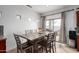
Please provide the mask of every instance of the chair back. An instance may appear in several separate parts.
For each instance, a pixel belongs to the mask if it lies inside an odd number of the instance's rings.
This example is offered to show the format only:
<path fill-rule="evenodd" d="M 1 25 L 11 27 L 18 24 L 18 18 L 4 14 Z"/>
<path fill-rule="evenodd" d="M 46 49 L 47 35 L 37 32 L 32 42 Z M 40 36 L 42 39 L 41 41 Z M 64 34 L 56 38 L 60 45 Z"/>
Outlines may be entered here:
<path fill-rule="evenodd" d="M 21 35 L 14 34 L 14 37 L 16 41 L 17 46 L 21 45 L 22 44 L 20 39 L 22 38 L 25 39 L 29 44 L 30 40 L 25 37 L 24 37 Z"/>
<path fill-rule="evenodd" d="M 48 40 L 51 41 L 54 39 L 54 33 L 50 33 L 48 36 Z"/>
<path fill-rule="evenodd" d="M 56 41 L 56 32 L 48 34 L 47 39 L 47 41 Z"/>
<path fill-rule="evenodd" d="M 22 49 L 21 42 L 19 36 L 20 35 L 14 34 L 14 39 L 15 37 L 16 43 L 18 48 Z"/>

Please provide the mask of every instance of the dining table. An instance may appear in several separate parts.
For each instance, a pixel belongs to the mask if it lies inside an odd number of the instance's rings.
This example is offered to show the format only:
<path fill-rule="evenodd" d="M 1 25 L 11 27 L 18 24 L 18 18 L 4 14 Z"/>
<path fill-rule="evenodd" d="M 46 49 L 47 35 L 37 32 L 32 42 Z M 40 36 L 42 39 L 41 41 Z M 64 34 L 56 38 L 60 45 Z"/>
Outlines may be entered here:
<path fill-rule="evenodd" d="M 26 38 L 31 41 L 34 45 L 34 53 L 37 53 L 38 51 L 37 47 L 37 43 L 41 41 L 44 37 L 50 35 L 48 34 L 53 33 L 55 32 L 44 31 L 42 32 L 33 32 L 26 34 L 28 33 L 20 35 Z"/>

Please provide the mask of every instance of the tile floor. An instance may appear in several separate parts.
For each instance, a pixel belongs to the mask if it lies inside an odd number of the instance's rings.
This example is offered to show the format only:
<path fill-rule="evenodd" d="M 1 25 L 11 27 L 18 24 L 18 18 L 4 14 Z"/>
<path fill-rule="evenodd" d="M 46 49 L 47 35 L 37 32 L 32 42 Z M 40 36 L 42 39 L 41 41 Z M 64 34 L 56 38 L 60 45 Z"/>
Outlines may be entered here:
<path fill-rule="evenodd" d="M 56 53 L 78 53 L 78 51 L 76 49 L 68 47 L 67 45 L 60 43 L 56 43 Z M 10 53 L 16 53 L 16 49 L 12 49 L 14 50 L 7 52 Z"/>
<path fill-rule="evenodd" d="M 57 50 L 56 48 L 56 53 L 78 53 L 78 51 L 77 50 L 66 45 L 64 44 L 58 43 L 56 44 L 57 48 L 56 46 Z"/>

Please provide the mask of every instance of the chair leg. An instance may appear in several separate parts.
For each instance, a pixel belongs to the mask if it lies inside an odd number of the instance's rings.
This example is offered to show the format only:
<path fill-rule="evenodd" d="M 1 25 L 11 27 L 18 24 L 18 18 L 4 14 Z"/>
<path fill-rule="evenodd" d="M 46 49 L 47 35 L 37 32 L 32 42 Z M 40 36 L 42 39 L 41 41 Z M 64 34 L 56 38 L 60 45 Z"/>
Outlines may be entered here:
<path fill-rule="evenodd" d="M 47 47 L 45 47 L 46 51 L 47 54 L 48 52 Z"/>
<path fill-rule="evenodd" d="M 19 53 L 19 49 L 17 47 L 17 53 Z"/>
<path fill-rule="evenodd" d="M 55 48 L 55 53 L 56 51 L 56 46 Z"/>
<path fill-rule="evenodd" d="M 50 42 L 49 49 L 50 54 L 51 52 L 51 44 Z"/>
<path fill-rule="evenodd" d="M 54 52 L 56 52 L 56 43 L 53 44 L 52 42 L 53 53 Z"/>
<path fill-rule="evenodd" d="M 24 53 L 23 49 L 22 51 L 21 49 L 21 53 Z"/>
<path fill-rule="evenodd" d="M 52 50 L 54 54 L 54 47 L 52 42 Z"/>
<path fill-rule="evenodd" d="M 32 45 L 32 54 L 34 51 L 34 47 Z"/>
<path fill-rule="evenodd" d="M 56 42 L 55 44 L 55 53 L 56 51 Z"/>
<path fill-rule="evenodd" d="M 42 48 L 42 53 L 43 51 L 43 46 Z"/>

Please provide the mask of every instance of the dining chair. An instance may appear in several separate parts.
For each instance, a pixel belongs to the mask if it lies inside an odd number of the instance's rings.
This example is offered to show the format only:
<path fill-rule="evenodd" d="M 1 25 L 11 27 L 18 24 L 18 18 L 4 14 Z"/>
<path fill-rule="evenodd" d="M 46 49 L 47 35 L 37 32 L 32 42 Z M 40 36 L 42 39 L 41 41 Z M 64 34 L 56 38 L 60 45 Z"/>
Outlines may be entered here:
<path fill-rule="evenodd" d="M 51 43 L 51 47 L 54 54 L 56 51 L 56 34 L 58 33 L 55 32 L 51 34 L 51 40 L 52 38 Z"/>
<path fill-rule="evenodd" d="M 51 53 L 53 50 L 53 54 L 56 50 L 56 45 L 55 41 L 56 43 L 55 39 L 55 35 L 54 34 L 56 33 L 51 33 L 47 35 L 46 35 L 43 40 L 38 43 L 39 44 L 43 47 L 43 50 L 45 48 L 46 53 L 50 52 Z M 52 51 L 51 50 L 52 48 Z M 54 49 L 55 49 L 55 50 L 54 51 Z"/>
<path fill-rule="evenodd" d="M 43 51 L 43 47 L 39 44 L 38 43 L 42 41 L 44 38 L 45 37 L 40 37 L 40 39 L 39 37 L 35 43 L 36 48 L 35 49 L 37 53 L 42 53 Z"/>
<path fill-rule="evenodd" d="M 50 37 L 46 36 L 42 39 L 43 40 L 38 43 L 39 44 L 42 46 L 42 51 L 43 49 L 42 53 L 45 49 L 46 53 L 48 53 L 48 48 L 52 48 L 51 47 L 51 44 L 48 40 L 48 38 Z M 49 49 L 49 50 L 50 50 L 51 49 Z"/>
<path fill-rule="evenodd" d="M 17 47 L 17 53 L 22 52 L 20 53 L 25 53 L 23 52 L 28 53 L 33 53 L 33 45 L 30 40 L 20 35 L 14 34 L 14 37 L 16 41 Z M 22 44 L 20 38 L 22 38 L 26 40 L 27 40 L 27 42 L 23 43 Z"/>

